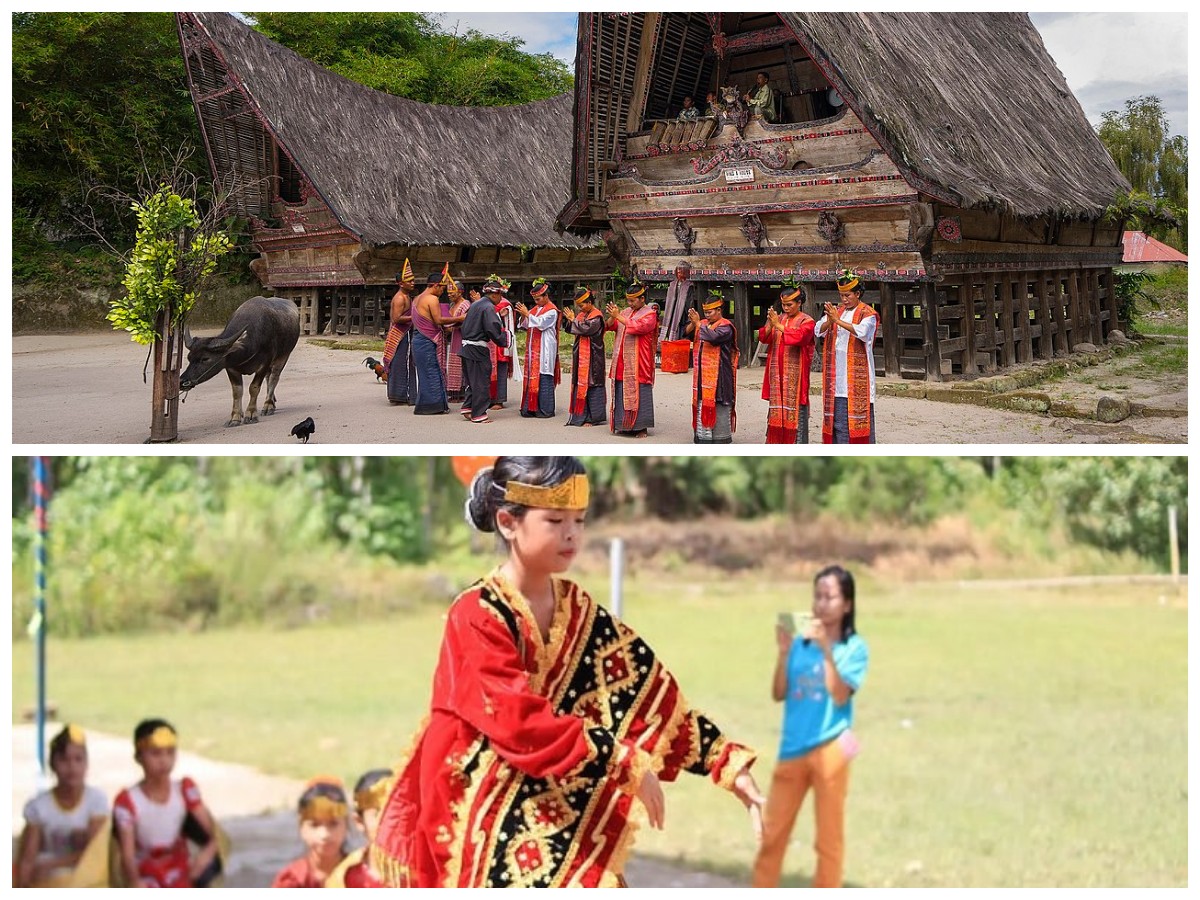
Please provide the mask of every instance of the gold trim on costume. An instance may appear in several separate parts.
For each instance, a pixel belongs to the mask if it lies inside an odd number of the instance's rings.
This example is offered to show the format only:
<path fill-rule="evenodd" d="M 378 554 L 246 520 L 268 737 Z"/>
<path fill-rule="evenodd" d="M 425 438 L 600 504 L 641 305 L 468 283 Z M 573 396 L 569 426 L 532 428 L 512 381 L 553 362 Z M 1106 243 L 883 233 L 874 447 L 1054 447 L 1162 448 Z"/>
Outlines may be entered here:
<path fill-rule="evenodd" d="M 723 300 L 719 299 L 703 303 L 703 308 L 705 311 L 709 311 L 722 308 L 724 304 Z"/>
<path fill-rule="evenodd" d="M 159 749 L 176 747 L 178 742 L 176 733 L 168 726 L 163 725 L 158 727 L 150 734 L 137 741 L 135 747 L 139 750 L 149 748 Z"/>
<path fill-rule="evenodd" d="M 570 477 L 558 485 L 551 487 L 524 484 L 510 481 L 505 488 L 504 501 L 524 506 L 543 509 L 584 510 L 588 507 L 589 497 L 589 483 L 586 475 L 577 474 Z"/>

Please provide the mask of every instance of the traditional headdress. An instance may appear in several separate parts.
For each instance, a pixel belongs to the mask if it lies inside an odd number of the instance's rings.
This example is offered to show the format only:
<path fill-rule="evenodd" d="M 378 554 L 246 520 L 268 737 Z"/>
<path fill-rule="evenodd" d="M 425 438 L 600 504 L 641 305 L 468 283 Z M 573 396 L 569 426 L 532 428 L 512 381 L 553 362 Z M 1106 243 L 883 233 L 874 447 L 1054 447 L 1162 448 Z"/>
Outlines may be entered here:
<path fill-rule="evenodd" d="M 538 277 L 533 282 L 530 292 L 531 296 L 535 298 L 541 299 L 547 296 L 549 289 L 548 281 L 543 277 Z"/>
<path fill-rule="evenodd" d="M 625 293 L 626 298 L 632 299 L 644 296 L 647 290 L 646 285 L 636 281 L 634 281 L 627 286 Z"/>
<path fill-rule="evenodd" d="M 560 484 L 550 487 L 524 484 L 510 480 L 504 487 L 504 498 L 506 502 L 533 508 L 567 510 L 571 511 L 587 509 L 590 493 L 588 478 L 585 474 L 574 474 Z"/>
<path fill-rule="evenodd" d="M 578 304 L 592 299 L 592 290 L 586 286 L 576 287 L 573 303 Z"/>
<path fill-rule="evenodd" d="M 723 308 L 725 301 L 723 295 L 720 291 L 714 290 L 710 292 L 709 298 L 702 303 L 703 309 L 707 312 L 717 309 Z"/>
<path fill-rule="evenodd" d="M 490 274 L 487 278 L 483 286 L 483 291 L 490 293 L 498 293 L 504 291 L 504 281 L 497 274 Z"/>
<path fill-rule="evenodd" d="M 779 296 L 781 301 L 799 300 L 802 304 L 806 298 L 805 292 L 802 286 L 798 284 L 789 277 L 784 280 Z"/>
<path fill-rule="evenodd" d="M 411 266 L 409 259 L 406 257 L 402 269 L 395 277 L 396 282 L 402 284 L 408 284 L 415 285 L 415 275 Z"/>
<path fill-rule="evenodd" d="M 354 792 L 354 802 L 357 812 L 361 813 L 367 810 L 381 810 L 385 804 L 393 784 L 393 778 L 380 778 L 369 787 Z"/>
<path fill-rule="evenodd" d="M 344 787 L 339 779 L 332 776 L 318 776 L 307 783 L 298 808 L 300 819 L 312 819 L 320 821 L 345 818 L 349 811 Z"/>
<path fill-rule="evenodd" d="M 837 280 L 838 291 L 843 294 L 859 289 L 860 281 L 858 276 L 848 269 L 843 269 L 838 273 Z"/>
<path fill-rule="evenodd" d="M 159 749 L 176 747 L 178 743 L 177 734 L 171 726 L 164 724 L 159 726 L 149 733 L 136 741 L 135 749 L 140 751 L 148 748 Z"/>
<path fill-rule="evenodd" d="M 443 268 L 441 279 L 439 283 L 447 286 L 457 288 L 457 284 L 454 280 L 450 273 L 448 261 Z"/>

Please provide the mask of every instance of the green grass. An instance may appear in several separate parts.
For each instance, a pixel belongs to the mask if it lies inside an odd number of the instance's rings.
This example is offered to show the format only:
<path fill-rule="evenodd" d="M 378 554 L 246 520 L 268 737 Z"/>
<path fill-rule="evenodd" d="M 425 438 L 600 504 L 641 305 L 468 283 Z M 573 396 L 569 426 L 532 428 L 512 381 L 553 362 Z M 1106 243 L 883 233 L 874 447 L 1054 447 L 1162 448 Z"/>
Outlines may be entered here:
<path fill-rule="evenodd" d="M 856 706 L 856 727 L 865 749 L 854 766 L 848 812 L 846 878 L 852 884 L 875 886 L 1187 885 L 1187 614 L 1175 600 L 1160 605 L 1159 590 L 1142 587 L 1007 591 L 938 585 L 891 587 L 864 579 L 859 588 L 859 628 L 871 647 L 871 669 Z M 63 717 L 97 729 L 125 734 L 142 715 L 166 715 L 178 725 L 186 748 L 301 779 L 327 770 L 351 779 L 366 768 L 396 760 L 425 711 L 444 610 L 426 606 L 373 624 L 306 627 L 287 631 L 249 630 L 50 642 L 49 693 Z M 692 704 L 708 713 L 730 735 L 760 749 L 757 779 L 766 790 L 777 744 L 780 708 L 769 700 L 775 612 L 802 604 L 808 587 L 761 578 L 698 583 L 675 576 L 645 576 L 627 585 L 625 616 L 674 671 Z M 639 832 L 638 851 L 747 878 L 754 851 L 747 820 L 738 803 L 702 779 L 687 776 L 667 789 L 667 829 Z M 812 866 L 811 806 L 805 806 L 784 868 L 786 884 L 804 884 Z M 14 644 L 13 708 L 19 711 L 33 697 L 32 648 L 25 642 Z M 585 579 L 598 596 L 608 595 L 604 578 Z"/>
<path fill-rule="evenodd" d="M 1171 345 L 1169 346 L 1150 346 L 1137 353 L 1137 363 L 1131 366 L 1123 367 L 1127 371 L 1140 375 L 1187 375 L 1188 349 L 1186 345 Z"/>

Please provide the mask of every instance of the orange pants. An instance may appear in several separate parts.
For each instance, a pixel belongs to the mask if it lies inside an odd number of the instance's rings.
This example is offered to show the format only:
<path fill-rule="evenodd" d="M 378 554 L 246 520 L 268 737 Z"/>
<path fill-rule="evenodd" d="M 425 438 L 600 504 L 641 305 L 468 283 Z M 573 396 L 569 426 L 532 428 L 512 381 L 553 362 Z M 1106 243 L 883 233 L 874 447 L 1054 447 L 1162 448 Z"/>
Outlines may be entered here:
<path fill-rule="evenodd" d="M 849 780 L 849 762 L 837 738 L 798 758 L 777 762 L 765 808 L 763 839 L 754 865 L 753 887 L 777 887 L 786 850 L 795 821 L 811 786 L 815 796 L 816 830 L 814 846 L 817 856 L 817 866 L 812 881 L 812 887 L 840 887 L 842 883 L 844 852 L 844 812 Z"/>

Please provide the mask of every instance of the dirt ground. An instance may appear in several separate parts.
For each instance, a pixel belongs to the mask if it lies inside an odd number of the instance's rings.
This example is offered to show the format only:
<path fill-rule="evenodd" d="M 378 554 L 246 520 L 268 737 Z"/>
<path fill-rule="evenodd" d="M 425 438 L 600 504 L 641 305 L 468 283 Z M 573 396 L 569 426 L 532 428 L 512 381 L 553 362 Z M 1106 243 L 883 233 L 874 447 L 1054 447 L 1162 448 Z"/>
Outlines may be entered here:
<path fill-rule="evenodd" d="M 267 775 L 245 766 L 217 762 L 181 749 L 175 772 L 194 777 L 209 807 L 231 838 L 231 853 L 226 872 L 226 887 L 268 887 L 276 872 L 302 853 L 293 806 L 304 787 L 300 781 Z M 122 788 L 137 781 L 141 774 L 133 761 L 129 739 L 88 730 L 89 782 L 105 791 L 110 799 Z M 15 841 L 23 825 L 22 811 L 25 802 L 39 789 L 36 759 L 36 731 L 33 725 L 14 725 L 12 729 L 12 834 Z M 626 878 L 632 886 L 650 888 L 673 887 L 737 887 L 738 883 L 718 875 L 689 871 L 659 860 L 633 855 L 626 868 Z M 47 737 L 56 732 L 62 725 L 51 722 L 47 728 Z"/>
<path fill-rule="evenodd" d="M 310 415 L 317 429 L 309 445 L 486 443 L 491 444 L 595 444 L 618 448 L 630 446 L 630 439 L 611 435 L 605 427 L 564 428 L 569 383 L 559 386 L 556 419 L 522 419 L 513 402 L 488 425 L 471 425 L 455 413 L 438 417 L 414 417 L 410 408 L 388 404 L 384 386 L 361 364 L 365 353 L 322 346 L 302 339 L 288 364 L 277 391 L 279 413 L 252 425 L 224 428 L 232 403 L 228 382 L 222 374 L 192 391 L 181 404 L 179 438 L 183 444 L 295 444 L 290 428 Z M 149 433 L 151 387 L 141 380 L 147 351 L 118 333 L 104 332 L 13 337 L 13 442 L 19 444 L 95 444 L 144 442 Z M 932 443 L 1021 444 L 1123 443 L 1186 440 L 1186 419 L 1141 419 L 1110 425 L 1026 413 L 880 395 L 877 402 L 877 432 L 881 444 L 928 444 Z M 634 444 L 692 444 L 690 425 L 691 374 L 659 375 L 655 390 L 656 425 L 648 439 Z M 737 445 L 764 442 L 766 405 L 761 398 L 762 368 L 739 371 Z M 814 397 L 812 436 L 819 441 L 819 398 Z"/>

